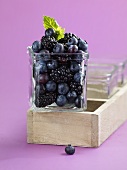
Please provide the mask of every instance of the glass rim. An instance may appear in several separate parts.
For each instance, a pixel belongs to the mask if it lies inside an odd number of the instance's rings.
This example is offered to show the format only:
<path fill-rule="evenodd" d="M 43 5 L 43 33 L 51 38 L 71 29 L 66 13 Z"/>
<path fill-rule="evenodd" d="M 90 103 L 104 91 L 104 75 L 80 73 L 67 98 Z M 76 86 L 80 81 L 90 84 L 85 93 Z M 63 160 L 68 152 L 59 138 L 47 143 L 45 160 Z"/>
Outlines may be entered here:
<path fill-rule="evenodd" d="M 90 67 L 89 66 L 98 66 L 102 67 L 100 66 L 104 67 L 108 67 L 108 66 L 112 67 L 112 70 L 107 73 L 101 73 L 101 70 L 98 68 L 98 70 L 99 70 L 101 74 L 97 77 L 99 78 L 96 77 L 98 76 L 96 76 L 91 75 L 90 77 L 88 73 L 88 78 L 92 79 L 93 78 L 100 79 L 104 78 L 108 78 L 113 76 L 113 74 L 115 74 L 118 70 L 118 66 L 114 64 L 104 63 L 89 63 L 88 65 L 88 72 L 89 74 L 89 69 Z"/>
<path fill-rule="evenodd" d="M 38 52 L 40 53 L 37 53 L 33 52 L 32 47 L 30 46 L 27 47 L 27 51 L 30 55 L 31 53 L 33 57 L 37 57 L 43 55 L 55 56 L 59 55 L 57 56 L 62 56 L 66 55 L 70 56 L 74 55 L 73 56 L 78 54 L 83 56 L 84 57 L 83 60 L 88 60 L 88 59 L 87 55 L 89 55 L 89 52 L 77 53 L 55 53 L 51 52 L 50 54 L 50 52 L 45 54 Z M 51 58 L 51 60 L 52 60 L 52 59 Z M 55 60 L 56 60 L 56 59 L 55 58 Z M 73 59 L 72 58 L 72 60 L 73 60 Z M 77 58 L 77 60 L 78 60 L 78 59 Z M 79 60 L 80 60 L 80 59 L 79 58 Z"/>

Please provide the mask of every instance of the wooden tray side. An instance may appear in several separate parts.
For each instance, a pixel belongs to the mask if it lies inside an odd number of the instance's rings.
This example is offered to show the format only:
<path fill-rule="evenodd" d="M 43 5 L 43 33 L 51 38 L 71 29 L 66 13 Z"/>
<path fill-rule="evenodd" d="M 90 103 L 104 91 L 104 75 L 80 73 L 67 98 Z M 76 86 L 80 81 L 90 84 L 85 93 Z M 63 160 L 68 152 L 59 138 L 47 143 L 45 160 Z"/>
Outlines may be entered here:
<path fill-rule="evenodd" d="M 99 136 L 99 141 L 98 146 L 102 144 L 108 137 L 124 123 L 127 119 L 127 86 L 124 86 L 124 87 L 110 99 L 108 101 L 95 111 L 95 115 L 97 113 L 99 117 Z"/>
<path fill-rule="evenodd" d="M 91 126 L 92 124 L 91 129 L 91 147 L 98 147 L 99 145 L 99 128 L 98 123 L 99 125 L 99 119 L 98 115 L 92 114 L 91 117 Z"/>
<path fill-rule="evenodd" d="M 33 111 L 32 110 L 28 110 L 27 115 L 27 143 L 33 143 Z"/>
<path fill-rule="evenodd" d="M 67 145 L 70 143 L 75 146 L 80 146 L 91 147 L 91 145 L 92 139 L 91 141 L 92 135 L 91 130 L 92 126 L 91 121 L 91 114 L 82 113 L 66 112 L 35 112 L 29 109 L 28 114 L 27 139 L 28 143 L 47 144 L 63 145 Z"/>

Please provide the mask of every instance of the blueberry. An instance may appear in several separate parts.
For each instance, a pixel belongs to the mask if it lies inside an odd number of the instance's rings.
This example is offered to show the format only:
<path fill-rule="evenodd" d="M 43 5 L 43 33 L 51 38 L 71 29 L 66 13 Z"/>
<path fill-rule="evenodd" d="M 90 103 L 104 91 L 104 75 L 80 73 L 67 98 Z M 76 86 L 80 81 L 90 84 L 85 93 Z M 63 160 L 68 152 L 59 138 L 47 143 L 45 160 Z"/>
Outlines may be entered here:
<path fill-rule="evenodd" d="M 75 148 L 69 144 L 65 149 L 65 152 L 69 155 L 73 155 L 75 152 Z"/>
<path fill-rule="evenodd" d="M 59 84 L 58 85 L 58 92 L 59 94 L 63 94 L 63 95 L 67 93 L 69 90 L 69 85 L 68 87 L 67 83 L 61 83 Z"/>
<path fill-rule="evenodd" d="M 55 32 L 53 28 L 47 28 L 49 29 L 45 30 L 45 36 L 54 36 L 55 34 Z"/>
<path fill-rule="evenodd" d="M 67 100 L 65 96 L 63 95 L 58 95 L 56 100 L 56 104 L 61 107 L 62 106 L 64 106 L 67 102 Z"/>
<path fill-rule="evenodd" d="M 37 54 L 35 59 L 36 61 L 37 62 L 41 60 L 42 60 L 42 56 L 38 54 Z"/>
<path fill-rule="evenodd" d="M 48 81 L 46 84 L 46 90 L 49 92 L 54 92 L 56 89 L 56 83 L 53 81 Z"/>
<path fill-rule="evenodd" d="M 77 96 L 76 92 L 75 91 L 69 92 L 71 91 L 68 92 L 66 97 L 67 97 L 69 103 L 74 103 L 75 100 Z"/>
<path fill-rule="evenodd" d="M 63 53 L 64 52 L 64 48 L 63 44 L 59 43 L 58 43 L 54 46 L 53 51 L 55 53 Z"/>
<path fill-rule="evenodd" d="M 36 74 L 41 74 L 45 72 L 47 72 L 47 68 L 46 63 L 42 60 L 38 60 L 40 61 L 36 62 L 35 67 L 35 74 L 38 73 Z"/>
<path fill-rule="evenodd" d="M 69 39 L 67 45 L 77 45 L 78 44 L 78 40 L 74 37 L 73 37 Z"/>
<path fill-rule="evenodd" d="M 49 77 L 47 73 L 43 73 L 45 74 L 40 74 L 36 76 L 36 82 L 41 84 L 45 84 L 49 79 Z"/>
<path fill-rule="evenodd" d="M 85 54 L 86 58 L 89 59 L 89 53 L 86 49 Z"/>
<path fill-rule="evenodd" d="M 45 88 L 43 84 L 39 84 L 41 85 L 37 84 L 35 87 L 35 92 L 36 96 L 39 96 L 45 93 Z"/>
<path fill-rule="evenodd" d="M 79 72 L 75 74 L 74 77 L 74 81 L 78 83 L 80 83 L 81 77 L 81 72 L 80 74 Z"/>
<path fill-rule="evenodd" d="M 79 39 L 78 44 L 79 49 L 83 51 L 86 51 L 88 47 L 88 46 L 87 42 L 81 39 Z"/>
<path fill-rule="evenodd" d="M 39 52 L 39 57 L 43 59 L 45 61 L 49 61 L 51 58 L 50 54 L 48 50 L 44 50 L 44 49 Z"/>
<path fill-rule="evenodd" d="M 77 52 L 78 53 L 74 55 L 74 60 L 78 62 L 80 65 L 82 61 L 83 61 L 84 55 L 85 54 L 82 50 L 78 50 Z"/>
<path fill-rule="evenodd" d="M 36 53 L 40 52 L 41 48 L 41 42 L 39 41 L 34 41 L 32 45 L 32 50 Z"/>
<path fill-rule="evenodd" d="M 58 64 L 56 60 L 52 60 L 47 63 L 47 68 L 51 70 L 52 69 L 56 69 L 58 66 Z"/>
<path fill-rule="evenodd" d="M 70 70 L 73 72 L 78 72 L 80 68 L 79 64 L 75 61 L 74 61 L 72 62 L 71 62 L 70 66 Z"/>
<path fill-rule="evenodd" d="M 79 108 L 81 108 L 83 103 L 83 100 L 81 96 L 78 96 L 75 101 L 75 106 Z"/>
<path fill-rule="evenodd" d="M 78 50 L 78 46 L 76 45 L 70 45 L 68 49 L 68 52 L 71 53 L 76 53 Z"/>

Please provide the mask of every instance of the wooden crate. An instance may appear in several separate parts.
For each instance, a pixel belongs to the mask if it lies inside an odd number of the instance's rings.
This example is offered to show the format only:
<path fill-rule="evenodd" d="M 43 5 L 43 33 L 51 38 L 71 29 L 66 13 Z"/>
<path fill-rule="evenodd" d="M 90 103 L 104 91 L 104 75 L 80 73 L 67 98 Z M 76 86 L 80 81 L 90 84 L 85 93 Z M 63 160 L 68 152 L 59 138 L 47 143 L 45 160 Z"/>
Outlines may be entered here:
<path fill-rule="evenodd" d="M 27 142 L 29 143 L 42 144 L 46 144 L 63 145 L 72 144 L 73 146 L 92 147 L 97 147 L 101 145 L 105 140 L 127 120 L 127 85 L 121 88 L 120 88 L 118 92 L 111 98 L 106 100 L 89 100 L 88 103 L 88 107 L 87 111 L 83 112 L 35 112 L 31 109 L 28 111 L 27 116 Z"/>

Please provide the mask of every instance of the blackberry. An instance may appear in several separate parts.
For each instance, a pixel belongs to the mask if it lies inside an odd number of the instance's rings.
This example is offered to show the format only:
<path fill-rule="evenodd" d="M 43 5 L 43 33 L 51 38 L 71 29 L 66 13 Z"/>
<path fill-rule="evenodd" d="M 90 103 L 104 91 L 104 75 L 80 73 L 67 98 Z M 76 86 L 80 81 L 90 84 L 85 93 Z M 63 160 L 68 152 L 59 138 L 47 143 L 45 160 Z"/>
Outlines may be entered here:
<path fill-rule="evenodd" d="M 59 55 L 61 56 L 57 56 L 57 58 L 59 62 L 60 66 L 62 64 L 66 64 L 68 60 L 68 57 L 64 55 Z"/>
<path fill-rule="evenodd" d="M 68 54 L 70 53 L 67 54 L 67 51 L 63 54 L 64 53 L 59 54 L 55 54 L 51 53 L 53 54 L 51 55 L 53 59 L 58 61 L 59 66 L 63 66 L 63 64 L 69 67 L 70 61 L 71 59 L 72 61 L 72 54 Z"/>
<path fill-rule="evenodd" d="M 42 48 L 50 51 L 51 53 L 53 50 L 53 49 L 57 42 L 54 37 L 48 36 L 43 36 L 41 40 Z"/>
<path fill-rule="evenodd" d="M 62 38 L 59 40 L 57 41 L 60 43 L 66 44 L 71 37 L 72 39 L 72 34 L 70 33 L 65 33 L 64 36 L 64 38 Z"/>
<path fill-rule="evenodd" d="M 48 105 L 50 105 L 55 102 L 56 98 L 56 93 L 46 93 L 42 95 L 35 98 L 35 103 L 36 107 L 44 107 Z"/>
<path fill-rule="evenodd" d="M 68 47 L 65 43 L 64 45 L 64 52 L 67 53 L 68 53 Z"/>
<path fill-rule="evenodd" d="M 76 35 L 72 33 L 72 36 L 76 38 L 77 39 L 78 39 L 80 38 Z"/>
<path fill-rule="evenodd" d="M 57 42 L 65 44 L 68 43 L 68 40 L 73 37 L 78 38 L 76 39 L 80 39 L 74 34 L 70 33 L 65 33 L 64 36 L 65 37 L 61 39 Z"/>
<path fill-rule="evenodd" d="M 70 82 L 70 91 L 74 91 L 79 95 L 81 95 L 83 91 L 82 85 L 79 83 L 74 82 Z"/>
<path fill-rule="evenodd" d="M 63 65 L 64 66 L 59 67 L 58 69 L 52 70 L 52 72 L 50 74 L 51 79 L 57 83 L 62 83 L 69 82 L 73 79 L 73 75 L 68 67 Z"/>

